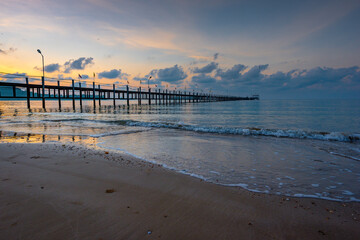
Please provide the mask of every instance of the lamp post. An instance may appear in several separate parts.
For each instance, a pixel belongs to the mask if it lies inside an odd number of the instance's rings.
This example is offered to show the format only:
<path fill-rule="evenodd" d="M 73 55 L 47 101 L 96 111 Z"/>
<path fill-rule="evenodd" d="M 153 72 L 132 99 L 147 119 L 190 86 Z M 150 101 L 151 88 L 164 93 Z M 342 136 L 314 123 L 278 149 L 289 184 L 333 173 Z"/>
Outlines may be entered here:
<path fill-rule="evenodd" d="M 153 77 L 150 75 L 148 79 L 148 89 L 149 87 L 149 80 Z"/>
<path fill-rule="evenodd" d="M 40 55 L 41 53 L 42 58 L 43 70 L 42 85 L 42 106 L 44 110 L 45 108 L 45 85 L 44 70 L 44 57 L 40 50 L 41 49 L 37 49 L 37 51 Z"/>
<path fill-rule="evenodd" d="M 37 49 L 37 51 L 40 55 L 41 53 L 42 58 L 43 72 L 43 78 L 44 76 L 44 57 L 40 50 L 41 49 Z"/>

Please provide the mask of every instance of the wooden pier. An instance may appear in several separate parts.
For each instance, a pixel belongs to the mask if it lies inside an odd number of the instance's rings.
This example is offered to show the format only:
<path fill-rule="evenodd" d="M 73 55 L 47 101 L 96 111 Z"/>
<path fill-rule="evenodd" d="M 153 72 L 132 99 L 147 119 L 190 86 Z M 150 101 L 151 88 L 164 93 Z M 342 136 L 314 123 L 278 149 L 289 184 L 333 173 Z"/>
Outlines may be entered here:
<path fill-rule="evenodd" d="M 59 79 L 55 85 L 46 84 L 43 76 L 41 79 L 41 84 L 35 84 L 29 83 L 29 80 L 26 76 L 25 83 L 8 82 L 0 81 L 0 87 L 8 87 L 12 88 L 12 96 L 4 96 L 0 95 L 0 99 L 27 99 L 27 107 L 31 109 L 31 100 L 42 100 L 42 108 L 46 108 L 46 100 L 56 100 L 60 110 L 62 105 L 62 100 L 72 100 L 72 106 L 74 110 L 78 103 L 81 109 L 83 105 L 83 101 L 93 101 L 93 107 L 96 108 L 96 105 L 101 106 L 101 100 L 112 100 L 115 107 L 122 99 L 122 104 L 130 105 L 130 100 L 137 100 L 138 105 L 141 105 L 143 101 L 150 105 L 153 104 L 169 104 L 192 103 L 204 102 L 225 101 L 248 100 L 258 100 L 258 97 L 239 97 L 200 93 L 195 91 L 191 92 L 181 91 L 156 89 L 152 90 L 151 88 L 145 89 L 130 87 L 128 85 L 122 86 L 123 89 L 116 88 L 115 84 L 112 85 L 112 89 L 102 89 L 100 84 L 96 85 L 93 81 L 91 87 L 82 87 L 80 82 L 76 87 L 73 79 L 70 86 L 62 86 Z"/>

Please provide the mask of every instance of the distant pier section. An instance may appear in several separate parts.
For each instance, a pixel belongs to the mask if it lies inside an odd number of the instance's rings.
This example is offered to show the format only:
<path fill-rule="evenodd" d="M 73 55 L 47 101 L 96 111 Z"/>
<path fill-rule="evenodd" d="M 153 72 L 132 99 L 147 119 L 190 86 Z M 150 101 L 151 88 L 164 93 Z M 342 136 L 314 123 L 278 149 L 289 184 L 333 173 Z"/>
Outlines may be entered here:
<path fill-rule="evenodd" d="M 137 104 L 141 105 L 142 103 L 149 104 L 170 104 L 193 103 L 204 102 L 227 101 L 250 100 L 259 100 L 259 95 L 254 95 L 250 97 L 241 97 L 221 95 L 194 91 L 185 91 L 162 89 L 157 88 L 153 89 L 149 88 L 143 89 L 140 87 L 133 87 L 128 85 L 108 84 L 101 84 L 94 81 L 85 80 L 58 79 L 44 79 L 44 77 L 36 79 L 29 77 L 18 76 L 15 73 L 13 79 L 8 80 L 10 75 L 5 76 L 7 81 L 0 80 L 0 99 L 27 99 L 27 108 L 31 108 L 31 100 L 42 100 L 42 108 L 46 108 L 46 100 L 57 101 L 60 109 L 62 100 L 72 100 L 73 109 L 75 109 L 76 105 L 82 107 L 84 101 L 93 101 L 93 107 L 101 106 L 101 100 L 112 100 L 115 107 L 118 104 L 123 104 L 130 105 L 130 101 L 137 100 Z M 4 76 L 0 76 L 0 79 L 4 79 Z"/>

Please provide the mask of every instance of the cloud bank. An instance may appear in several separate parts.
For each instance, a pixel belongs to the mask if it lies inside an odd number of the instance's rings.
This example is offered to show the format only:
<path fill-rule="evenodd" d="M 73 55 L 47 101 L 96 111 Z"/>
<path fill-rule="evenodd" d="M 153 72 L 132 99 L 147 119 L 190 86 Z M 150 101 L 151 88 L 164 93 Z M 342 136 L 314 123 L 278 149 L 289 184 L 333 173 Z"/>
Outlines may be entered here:
<path fill-rule="evenodd" d="M 57 62 L 56 64 L 52 64 L 46 65 L 44 69 L 45 71 L 46 72 L 51 73 L 57 71 L 59 71 L 60 67 L 60 66 Z"/>
<path fill-rule="evenodd" d="M 278 71 L 272 74 L 265 74 L 264 71 L 268 69 L 269 64 L 257 65 L 250 68 L 242 64 L 236 64 L 227 69 L 221 68 L 217 65 L 215 69 L 210 69 L 210 66 L 216 66 L 209 64 L 201 68 L 197 68 L 191 72 L 198 73 L 191 77 L 191 84 L 197 84 L 203 88 L 209 88 L 216 89 L 220 91 L 229 90 L 234 93 L 239 92 L 250 94 L 253 91 L 262 92 L 274 96 L 288 93 L 290 97 L 294 93 L 297 97 L 301 97 L 301 94 L 310 94 L 307 96 L 321 96 L 325 97 L 337 96 L 346 96 L 360 90 L 360 70 L 359 66 L 341 68 L 321 67 L 317 67 L 310 69 L 294 69 L 287 72 Z"/>
<path fill-rule="evenodd" d="M 218 63 L 212 62 L 207 65 L 201 68 L 200 68 L 197 67 L 193 69 L 193 73 L 210 73 L 214 70 L 218 68 Z"/>
<path fill-rule="evenodd" d="M 82 57 L 75 60 L 72 59 L 66 62 L 65 63 L 64 65 L 65 69 L 64 73 L 69 73 L 73 70 L 83 70 L 88 65 L 93 64 L 93 58 L 91 57 L 88 58 Z"/>
<path fill-rule="evenodd" d="M 161 82 L 175 83 L 179 83 L 183 80 L 188 76 L 184 71 L 182 67 L 177 65 L 175 65 L 172 67 L 161 69 L 155 69 L 150 72 L 150 76 L 151 75 L 157 80 Z"/>
<path fill-rule="evenodd" d="M 122 73 L 122 70 L 120 69 L 113 69 L 109 71 L 105 71 L 98 73 L 98 76 L 101 80 L 101 78 L 114 79 L 118 78 L 122 79 L 127 80 L 130 75 L 126 73 Z"/>
<path fill-rule="evenodd" d="M 222 68 L 217 69 L 215 77 L 220 77 L 220 78 L 225 81 L 235 81 L 240 79 L 241 73 L 243 71 L 247 68 L 245 65 L 240 64 L 236 64 L 230 69 L 220 69 Z"/>

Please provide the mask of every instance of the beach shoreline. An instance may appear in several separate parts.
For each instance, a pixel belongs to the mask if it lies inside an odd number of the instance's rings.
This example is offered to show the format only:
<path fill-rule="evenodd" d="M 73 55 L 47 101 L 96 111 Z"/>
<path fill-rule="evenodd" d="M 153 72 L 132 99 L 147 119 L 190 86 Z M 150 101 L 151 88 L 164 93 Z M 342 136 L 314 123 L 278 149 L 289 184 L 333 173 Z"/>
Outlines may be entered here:
<path fill-rule="evenodd" d="M 356 239 L 360 237 L 359 222 L 360 204 L 352 202 L 346 203 L 307 198 L 285 197 L 251 192 L 237 187 L 225 187 L 210 183 L 166 169 L 158 165 L 142 161 L 133 157 L 114 152 L 107 152 L 72 143 L 66 144 L 50 142 L 46 143 L 0 143 L 0 235 L 5 239 L 141 239 L 145 238 L 158 239 L 332 239 Z"/>

